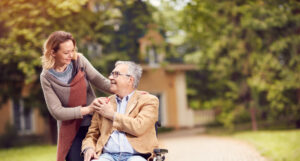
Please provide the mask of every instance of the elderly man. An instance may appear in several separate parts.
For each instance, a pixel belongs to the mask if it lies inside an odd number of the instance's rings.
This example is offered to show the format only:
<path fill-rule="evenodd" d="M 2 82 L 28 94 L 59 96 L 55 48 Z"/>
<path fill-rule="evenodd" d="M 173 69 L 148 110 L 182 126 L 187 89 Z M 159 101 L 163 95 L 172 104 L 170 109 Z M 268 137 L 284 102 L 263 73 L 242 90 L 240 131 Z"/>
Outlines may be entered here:
<path fill-rule="evenodd" d="M 145 158 L 149 158 L 154 149 L 158 147 L 158 142 L 156 137 L 155 124 L 158 118 L 158 111 L 159 101 L 156 97 L 148 93 L 136 90 L 137 87 L 142 74 L 142 68 L 134 63 L 129 61 L 117 61 L 115 67 L 109 77 L 111 85 L 110 89 L 115 95 L 110 96 L 107 100 L 99 99 L 99 103 L 90 125 L 88 132 L 82 144 L 82 151 L 84 154 L 84 160 L 89 161 L 93 158 L 93 161 L 138 161 L 145 161 Z"/>

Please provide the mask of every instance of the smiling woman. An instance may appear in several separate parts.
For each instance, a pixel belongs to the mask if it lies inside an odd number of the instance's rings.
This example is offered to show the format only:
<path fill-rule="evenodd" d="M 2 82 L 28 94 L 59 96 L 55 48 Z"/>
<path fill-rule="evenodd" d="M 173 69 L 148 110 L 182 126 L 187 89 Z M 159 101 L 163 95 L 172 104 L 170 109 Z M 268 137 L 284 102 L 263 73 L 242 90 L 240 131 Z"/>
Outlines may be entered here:
<path fill-rule="evenodd" d="M 82 140 L 85 136 L 91 121 L 91 114 L 93 113 L 95 105 L 98 101 L 95 99 L 95 95 L 91 85 L 92 84 L 98 89 L 105 92 L 110 92 L 110 84 L 109 80 L 100 74 L 83 55 L 76 52 L 76 41 L 70 33 L 62 31 L 56 31 L 51 34 L 44 45 L 44 53 L 42 57 L 43 69 L 40 78 L 45 99 L 48 109 L 51 114 L 58 122 L 58 134 L 57 161 L 80 161 L 84 159 L 80 156 Z"/>
<path fill-rule="evenodd" d="M 72 59 L 76 60 L 77 58 L 76 46 L 76 42 L 72 35 L 69 33 L 62 31 L 57 31 L 53 33 L 52 33 L 49 37 L 44 44 L 44 55 L 42 56 L 42 60 L 43 68 L 46 69 L 50 69 L 54 67 L 56 65 L 60 65 L 62 64 L 56 61 L 62 61 L 59 59 L 63 53 L 68 53 L 72 52 L 72 54 L 71 59 Z M 70 62 L 66 63 L 69 64 Z"/>
<path fill-rule="evenodd" d="M 68 65 L 72 62 L 71 61 L 75 54 L 75 48 L 74 43 L 70 40 L 68 40 L 60 44 L 60 48 L 56 53 L 52 52 L 51 53 L 55 60 L 54 69 L 55 70 L 59 72 L 63 72 L 67 65 Z"/>

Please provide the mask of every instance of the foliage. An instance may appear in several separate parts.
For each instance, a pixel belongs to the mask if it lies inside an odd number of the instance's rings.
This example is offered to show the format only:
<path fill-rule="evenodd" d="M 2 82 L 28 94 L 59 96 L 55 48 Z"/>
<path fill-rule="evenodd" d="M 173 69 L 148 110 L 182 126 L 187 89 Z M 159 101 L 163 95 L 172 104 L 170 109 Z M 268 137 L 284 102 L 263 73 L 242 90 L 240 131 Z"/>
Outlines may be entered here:
<path fill-rule="evenodd" d="M 18 136 L 17 131 L 15 127 L 10 125 L 11 124 L 7 123 L 5 125 L 5 133 L 0 136 L 0 148 L 7 148 L 17 145 Z"/>
<path fill-rule="evenodd" d="M 120 8 L 120 10 L 123 16 L 121 20 L 115 31 L 111 31 L 112 38 L 110 43 L 104 48 L 104 54 L 106 54 L 104 57 L 105 61 L 101 61 L 106 65 L 101 66 L 110 69 L 109 72 L 115 66 L 111 67 L 117 59 L 130 60 L 137 62 L 139 62 L 138 56 L 139 52 L 139 39 L 144 36 L 147 30 L 147 25 L 153 22 L 151 13 L 153 8 L 149 5 L 141 0 L 135 0 L 133 3 L 127 4 L 124 1 L 123 4 Z"/>
<path fill-rule="evenodd" d="M 151 22 L 151 9 L 148 4 L 140 0 L 127 0 L 125 1 L 113 0 L 18 0 L 0 0 L 0 72 L 1 76 L 0 81 L 0 106 L 10 98 L 15 99 L 23 99 L 25 108 L 39 108 L 42 115 L 46 118 L 50 116 L 45 104 L 39 80 L 39 75 L 41 71 L 41 60 L 43 44 L 51 32 L 58 30 L 64 30 L 72 33 L 77 42 L 78 51 L 84 54 L 100 72 L 106 76 L 111 71 L 114 66 L 114 62 L 119 59 L 126 60 L 136 60 L 138 56 L 138 40 L 147 30 L 146 25 Z M 25 94 L 23 91 L 25 86 L 31 86 L 29 93 Z M 97 91 L 97 95 L 104 95 Z"/>
<path fill-rule="evenodd" d="M 299 92 L 299 84 L 300 76 L 297 72 L 300 68 L 299 43 L 300 38 L 298 32 L 300 25 L 300 17 L 299 12 L 300 6 L 299 2 L 290 0 L 286 1 L 280 0 L 249 0 L 245 1 L 237 0 L 231 1 L 209 0 L 193 0 L 182 10 L 182 24 L 186 33 L 186 42 L 191 43 L 190 54 L 186 55 L 185 60 L 190 63 L 198 64 L 200 74 L 194 73 L 190 75 L 191 82 L 196 82 L 199 78 L 194 76 L 201 75 L 201 84 L 193 83 L 191 85 L 196 87 L 190 98 L 195 100 L 199 100 L 201 107 L 210 108 L 215 108 L 220 111 L 220 121 L 229 126 L 234 120 L 235 116 L 240 109 L 260 108 L 267 113 L 266 118 L 275 118 L 283 116 L 295 121 L 299 119 L 300 113 L 299 99 L 296 94 Z"/>
<path fill-rule="evenodd" d="M 0 135 L 0 149 L 3 148 L 5 149 L 15 147 L 19 147 L 24 146 L 30 144 L 40 144 L 41 142 L 45 142 L 45 138 L 43 136 L 37 135 L 19 135 L 18 130 L 14 125 L 12 125 L 8 122 L 6 122 L 4 131 L 5 132 Z"/>
<path fill-rule="evenodd" d="M 244 140 L 255 146 L 261 153 L 263 155 L 275 161 L 299 161 L 300 156 L 299 152 L 300 148 L 300 131 L 298 130 L 290 130 L 286 131 L 271 131 L 249 132 L 242 132 L 234 134 L 234 137 L 239 139 Z"/>
<path fill-rule="evenodd" d="M 109 43 L 110 35 L 104 32 L 113 27 L 122 16 L 118 8 L 123 4 L 117 0 L 66 0 L 14 0 L 1 0 L 0 3 L 0 64 L 0 74 L 2 75 L 0 81 L 1 91 L 0 93 L 1 103 L 5 103 L 8 98 L 15 98 L 26 97 L 21 95 L 22 88 L 30 83 L 34 84 L 33 88 L 40 86 L 38 76 L 41 71 L 41 66 L 42 46 L 48 35 L 54 31 L 59 30 L 65 30 L 73 34 L 78 43 L 79 51 L 85 51 L 87 44 L 91 44 L 96 42 L 99 44 L 105 44 Z M 36 88 L 40 90 L 32 93 L 24 99 L 30 100 L 30 98 L 40 98 L 42 94 L 40 88 Z M 43 108 L 42 103 L 39 107 Z M 130 0 L 125 3 L 130 3 Z"/>
<path fill-rule="evenodd" d="M 183 57 L 185 53 L 186 55 L 186 48 L 190 45 L 184 41 L 185 39 L 185 34 L 181 27 L 180 23 L 181 19 L 179 15 L 179 11 L 180 12 L 177 8 L 177 6 L 182 6 L 182 1 L 167 1 L 163 0 L 159 2 L 162 3 L 152 12 L 154 22 L 160 27 L 160 31 L 163 36 L 164 36 L 165 40 L 166 41 L 164 45 L 165 47 L 165 61 L 169 63 L 183 63 Z"/>

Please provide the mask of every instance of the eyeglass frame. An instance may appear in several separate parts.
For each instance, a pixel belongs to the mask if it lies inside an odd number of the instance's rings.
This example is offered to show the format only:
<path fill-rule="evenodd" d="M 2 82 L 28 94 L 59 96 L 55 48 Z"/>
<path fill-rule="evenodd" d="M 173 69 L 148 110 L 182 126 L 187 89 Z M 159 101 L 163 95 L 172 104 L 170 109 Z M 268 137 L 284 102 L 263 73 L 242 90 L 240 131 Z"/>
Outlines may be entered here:
<path fill-rule="evenodd" d="M 114 78 L 116 78 L 120 75 L 123 75 L 128 77 L 132 77 L 132 75 L 127 74 L 123 74 L 117 71 L 113 71 L 108 75 L 111 76 Z"/>

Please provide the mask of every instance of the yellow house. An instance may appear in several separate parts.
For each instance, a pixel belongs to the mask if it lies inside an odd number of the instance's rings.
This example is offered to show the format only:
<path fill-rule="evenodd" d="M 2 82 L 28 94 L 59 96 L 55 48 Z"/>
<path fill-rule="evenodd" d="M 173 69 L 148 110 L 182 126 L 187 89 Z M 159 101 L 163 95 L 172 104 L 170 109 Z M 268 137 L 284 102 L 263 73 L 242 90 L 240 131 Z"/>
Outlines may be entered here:
<path fill-rule="evenodd" d="M 190 127 L 194 126 L 194 116 L 193 111 L 188 107 L 186 91 L 186 80 L 185 71 L 195 69 L 195 67 L 191 65 L 177 64 L 169 64 L 171 65 L 159 66 L 143 65 L 143 74 L 138 88 L 141 90 L 144 90 L 156 95 L 160 101 L 159 118 L 162 126 L 179 128 L 182 127 Z"/>
<path fill-rule="evenodd" d="M 0 135 L 1 135 L 5 134 L 7 129 L 6 130 L 7 125 L 11 126 L 13 125 L 17 131 L 18 135 L 30 135 L 41 136 L 47 139 L 49 139 L 45 137 L 50 137 L 49 131 L 49 127 L 44 118 L 42 117 L 38 108 L 33 108 L 26 110 L 25 111 L 24 104 L 24 103 L 22 99 L 17 100 L 15 99 L 9 99 L 7 102 L 0 107 Z M 23 88 L 22 92 L 22 96 L 23 96 L 27 95 L 30 91 L 32 85 L 28 85 Z"/>
<path fill-rule="evenodd" d="M 143 75 L 140 82 L 139 89 L 147 91 L 158 96 L 160 101 L 159 121 L 160 121 L 162 126 L 179 128 L 180 127 L 190 127 L 194 126 L 194 116 L 193 111 L 188 106 L 186 91 L 186 77 L 185 72 L 188 70 L 194 70 L 195 66 L 191 65 L 181 64 L 169 64 L 164 61 L 166 50 L 166 43 L 164 39 L 160 33 L 157 24 L 148 24 L 148 30 L 144 36 L 139 39 L 140 51 L 139 56 L 142 61 L 146 61 L 148 65 L 143 65 Z"/>
<path fill-rule="evenodd" d="M 42 135 L 46 134 L 47 125 L 45 125 L 45 121 L 43 117 L 40 114 L 38 109 L 36 108 L 30 109 L 32 110 L 26 111 L 24 110 L 23 101 L 21 100 L 10 100 L 0 108 L 0 116 L 1 114 L 0 121 L 0 134 L 6 133 L 5 132 L 5 128 L 7 124 L 12 125 L 14 125 L 19 134 L 22 135 L 32 134 L 37 135 Z"/>

